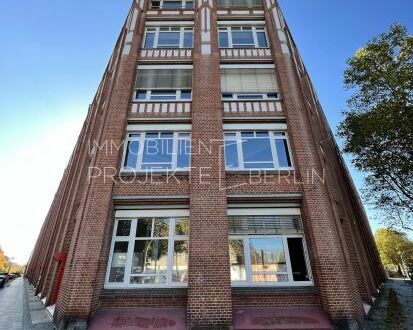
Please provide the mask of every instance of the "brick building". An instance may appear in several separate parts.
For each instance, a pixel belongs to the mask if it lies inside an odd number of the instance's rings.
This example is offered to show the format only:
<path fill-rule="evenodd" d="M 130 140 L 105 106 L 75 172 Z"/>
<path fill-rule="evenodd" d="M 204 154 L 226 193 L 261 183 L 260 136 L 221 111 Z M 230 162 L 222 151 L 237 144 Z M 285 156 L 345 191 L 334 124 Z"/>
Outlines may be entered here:
<path fill-rule="evenodd" d="M 127 329 L 155 328 L 172 329 L 239 329 L 330 328 L 334 325 L 344 328 L 361 328 L 365 314 L 385 277 L 363 207 L 336 144 L 307 73 L 276 0 L 135 0 L 132 6 L 103 77 L 30 259 L 26 275 L 52 313 L 58 328 Z"/>

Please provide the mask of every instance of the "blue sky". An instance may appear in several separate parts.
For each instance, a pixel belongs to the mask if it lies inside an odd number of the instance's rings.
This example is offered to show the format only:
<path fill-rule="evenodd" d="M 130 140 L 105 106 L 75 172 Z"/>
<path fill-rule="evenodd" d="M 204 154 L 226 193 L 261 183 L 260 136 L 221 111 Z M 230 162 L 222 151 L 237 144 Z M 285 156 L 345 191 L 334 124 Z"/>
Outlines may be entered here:
<path fill-rule="evenodd" d="M 29 1 L 1 0 L 0 5 L 0 146 L 0 203 L 2 210 L 0 221 L 0 244 L 8 255 L 15 257 L 17 262 L 26 262 L 74 145 L 89 104 L 92 100 L 130 5 L 130 0 L 89 0 Z M 386 31 L 392 22 L 402 22 L 413 32 L 413 2 L 409 0 L 380 1 L 366 0 L 334 1 L 280 0 L 283 11 L 316 88 L 330 124 L 334 130 L 340 119 L 340 111 L 346 108 L 345 101 L 348 95 L 344 90 L 342 80 L 346 59 L 368 40 L 379 33 Z M 362 175 L 352 170 L 357 186 L 361 186 Z"/>

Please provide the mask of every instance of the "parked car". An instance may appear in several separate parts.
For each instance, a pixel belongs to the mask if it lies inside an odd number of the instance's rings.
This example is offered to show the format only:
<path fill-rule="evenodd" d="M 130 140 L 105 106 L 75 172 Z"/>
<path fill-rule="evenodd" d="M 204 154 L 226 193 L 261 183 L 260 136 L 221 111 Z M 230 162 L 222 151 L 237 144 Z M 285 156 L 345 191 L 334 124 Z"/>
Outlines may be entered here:
<path fill-rule="evenodd" d="M 0 288 L 3 288 L 6 283 L 8 280 L 8 274 L 6 273 L 0 273 Z"/>

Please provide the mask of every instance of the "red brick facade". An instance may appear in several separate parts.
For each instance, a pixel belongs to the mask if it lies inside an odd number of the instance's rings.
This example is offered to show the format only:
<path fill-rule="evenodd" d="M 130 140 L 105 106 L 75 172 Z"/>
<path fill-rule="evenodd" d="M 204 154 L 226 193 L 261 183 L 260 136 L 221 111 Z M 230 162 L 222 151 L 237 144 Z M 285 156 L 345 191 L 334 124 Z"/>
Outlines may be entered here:
<path fill-rule="evenodd" d="M 52 257 L 58 252 L 68 253 L 53 318 L 58 327 L 83 326 L 101 308 L 178 307 L 186 309 L 188 328 L 231 327 L 233 306 L 276 306 L 281 307 L 320 306 L 331 320 L 344 328 L 362 324 L 364 317 L 363 302 L 370 304 L 385 277 L 364 209 L 341 156 L 310 81 L 277 3 L 271 0 L 264 1 L 262 6 L 229 8 L 218 7 L 214 0 L 198 0 L 193 9 L 172 10 L 151 9 L 150 1 L 134 1 L 85 122 L 69 163 L 42 228 L 28 266 L 26 276 L 49 305 L 55 292 L 59 264 Z M 250 203 L 295 203 L 300 208 L 314 285 L 307 287 L 231 288 L 227 213 L 228 203 L 241 203 L 246 200 Z M 120 206 L 159 205 L 178 205 L 187 205 L 190 214 L 188 288 L 131 289 L 108 289 L 104 287 L 116 210 Z M 265 21 L 271 56 L 264 61 L 274 64 L 279 88 L 280 102 L 278 111 L 270 111 L 270 103 L 255 102 L 251 111 L 238 111 L 247 108 L 247 104 L 226 107 L 221 100 L 220 66 L 223 62 L 218 43 L 218 21 L 245 21 L 258 20 Z M 127 124 L 191 123 L 191 173 L 181 173 L 171 180 L 166 175 L 156 176 L 156 182 L 142 182 L 144 175 L 133 176 L 118 173 L 122 166 L 123 148 L 97 148 L 110 140 L 118 147 L 125 138 Z M 271 177 L 253 176 L 225 171 L 222 152 L 223 124 L 285 123 L 287 127 L 294 166 L 294 172 L 272 173 Z M 159 112 L 132 102 L 137 66 L 145 62 L 152 64 L 193 64 L 192 101 L 182 105 L 160 102 Z M 194 45 L 191 54 L 146 58 L 141 49 L 146 22 L 194 21 Z M 225 59 L 225 63 L 262 63 L 252 56 L 248 59 Z M 326 175 L 324 182 L 307 180 L 313 172 Z M 95 171 L 117 171 L 110 179 Z M 208 141 L 210 149 L 199 148 L 200 143 Z"/>

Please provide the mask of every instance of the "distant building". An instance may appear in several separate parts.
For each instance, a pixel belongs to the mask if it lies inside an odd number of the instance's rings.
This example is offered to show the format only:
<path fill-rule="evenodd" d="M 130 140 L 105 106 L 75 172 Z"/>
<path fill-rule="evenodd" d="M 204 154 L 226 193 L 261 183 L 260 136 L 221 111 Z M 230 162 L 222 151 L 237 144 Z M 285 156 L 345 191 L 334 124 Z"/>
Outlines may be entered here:
<path fill-rule="evenodd" d="M 245 0 L 153 1 L 134 1 L 88 114 L 78 140 L 32 254 L 26 275 L 53 314 L 57 328 L 126 329 L 240 329 L 329 328 L 333 324 L 352 329 L 362 326 L 365 314 L 385 276 L 364 210 L 328 125 L 310 80 L 276 1 Z"/>

